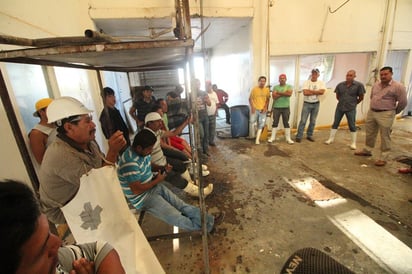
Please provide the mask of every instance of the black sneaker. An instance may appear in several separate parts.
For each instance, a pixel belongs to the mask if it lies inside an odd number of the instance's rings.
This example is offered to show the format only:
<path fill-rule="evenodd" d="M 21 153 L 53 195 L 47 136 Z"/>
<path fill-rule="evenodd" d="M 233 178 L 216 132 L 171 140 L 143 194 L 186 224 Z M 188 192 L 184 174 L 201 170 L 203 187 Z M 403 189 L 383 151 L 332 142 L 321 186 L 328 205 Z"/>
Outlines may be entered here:
<path fill-rule="evenodd" d="M 223 222 L 225 215 L 225 214 L 226 213 L 222 212 L 220 213 L 215 216 L 214 217 L 214 224 L 212 230 L 208 233 L 213 234 L 216 232 L 216 227 Z"/>
<path fill-rule="evenodd" d="M 220 213 L 214 216 L 214 226 L 219 225 L 223 222 L 225 215 L 225 213 L 224 212 L 220 212 Z"/>
<path fill-rule="evenodd" d="M 315 140 L 310 136 L 309 135 L 306 139 L 312 142 L 315 142 Z"/>
<path fill-rule="evenodd" d="M 301 138 L 295 138 L 295 142 L 300 143 L 301 143 Z"/>

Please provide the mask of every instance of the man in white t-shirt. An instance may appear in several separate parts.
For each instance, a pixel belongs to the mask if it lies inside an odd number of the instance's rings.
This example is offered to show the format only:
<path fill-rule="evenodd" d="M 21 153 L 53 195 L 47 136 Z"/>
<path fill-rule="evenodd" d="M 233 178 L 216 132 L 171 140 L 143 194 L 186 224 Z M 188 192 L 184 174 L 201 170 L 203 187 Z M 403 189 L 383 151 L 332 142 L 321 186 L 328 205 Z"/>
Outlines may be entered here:
<path fill-rule="evenodd" d="M 216 92 L 212 89 L 212 85 L 210 81 L 206 81 L 206 90 L 208 94 L 211 104 L 210 106 L 207 106 L 207 110 L 209 121 L 209 145 L 212 146 L 216 146 L 215 142 L 216 126 L 216 121 L 217 105 L 219 102 L 218 96 L 217 96 Z"/>
<path fill-rule="evenodd" d="M 296 137 L 296 142 L 300 143 L 303 136 L 303 132 L 308 118 L 310 115 L 309 125 L 306 132 L 306 139 L 314 143 L 313 134 L 320 105 L 319 96 L 324 94 L 325 90 L 326 90 L 324 82 L 318 79 L 319 75 L 319 69 L 312 69 L 311 74 L 311 78 L 305 82 L 302 89 L 304 96 L 304 101 L 300 120 Z"/>

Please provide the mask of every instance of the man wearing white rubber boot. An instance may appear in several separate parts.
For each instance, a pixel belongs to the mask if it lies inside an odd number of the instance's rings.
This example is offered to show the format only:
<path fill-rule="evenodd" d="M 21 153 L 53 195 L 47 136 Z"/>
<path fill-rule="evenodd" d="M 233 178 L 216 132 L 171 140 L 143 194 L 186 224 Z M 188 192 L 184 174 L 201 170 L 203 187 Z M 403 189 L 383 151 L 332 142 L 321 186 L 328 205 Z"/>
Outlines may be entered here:
<path fill-rule="evenodd" d="M 258 80 L 258 86 L 254 87 L 250 92 L 249 101 L 251 111 L 250 124 L 257 122 L 257 127 L 258 129 L 256 135 L 255 144 L 260 144 L 259 140 L 262 132 L 262 130 L 265 124 L 268 105 L 269 104 L 270 92 L 269 88 L 265 86 L 266 84 L 266 76 L 260 76 Z"/>
<path fill-rule="evenodd" d="M 285 135 L 286 141 L 289 145 L 295 143 L 291 140 L 290 135 L 289 116 L 290 118 L 290 97 L 293 93 L 292 86 L 286 83 L 287 78 L 285 74 L 281 74 L 279 77 L 279 84 L 274 87 L 272 92 L 273 104 L 273 119 L 272 132 L 271 136 L 268 140 L 269 144 L 275 141 L 277 129 L 278 127 L 280 116 L 282 116 L 283 126 L 284 124 Z"/>
<path fill-rule="evenodd" d="M 165 167 L 170 164 L 172 166 L 172 170 L 168 173 L 165 180 L 175 186 L 183 190 L 191 196 L 198 197 L 199 193 L 198 187 L 195 183 L 191 178 L 185 162 L 177 159 L 172 163 L 168 163 L 168 160 L 163 153 L 161 148 L 160 139 L 163 137 L 172 136 L 180 133 L 184 127 L 185 123 L 180 126 L 172 131 L 165 131 L 160 129 L 162 125 L 162 119 L 159 113 L 155 112 L 151 112 L 146 115 L 145 120 L 145 128 L 153 132 L 156 136 L 157 140 L 153 147 L 153 150 L 151 154 L 151 159 L 152 165 L 156 165 L 158 166 Z M 213 190 L 213 184 L 208 184 L 204 189 L 205 196 L 209 195 Z"/>
<path fill-rule="evenodd" d="M 355 70 L 349 70 L 346 75 L 346 81 L 340 83 L 335 87 L 336 98 L 338 102 L 335 112 L 334 122 L 333 123 L 329 139 L 324 143 L 329 145 L 329 144 L 333 143 L 334 139 L 340 123 L 344 115 L 346 116 L 351 135 L 351 141 L 350 148 L 354 150 L 356 149 L 356 106 L 364 99 L 365 89 L 363 84 L 359 82 L 354 80 L 356 76 Z"/>

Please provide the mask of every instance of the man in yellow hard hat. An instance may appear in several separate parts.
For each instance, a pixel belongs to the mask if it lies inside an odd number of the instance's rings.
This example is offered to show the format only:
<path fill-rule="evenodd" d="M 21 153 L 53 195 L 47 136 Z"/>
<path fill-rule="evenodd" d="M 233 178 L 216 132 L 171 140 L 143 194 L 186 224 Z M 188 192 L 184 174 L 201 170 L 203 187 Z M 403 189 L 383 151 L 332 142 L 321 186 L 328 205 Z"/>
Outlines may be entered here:
<path fill-rule="evenodd" d="M 53 142 L 55 138 L 57 133 L 54 125 L 48 123 L 48 120 L 46 112 L 48 106 L 53 100 L 49 98 L 44 98 L 37 101 L 35 105 L 35 111 L 33 114 L 34 117 L 40 117 L 40 122 L 30 131 L 29 135 L 30 147 L 35 158 L 38 164 L 41 164 L 43 159 L 44 154 L 48 145 Z"/>

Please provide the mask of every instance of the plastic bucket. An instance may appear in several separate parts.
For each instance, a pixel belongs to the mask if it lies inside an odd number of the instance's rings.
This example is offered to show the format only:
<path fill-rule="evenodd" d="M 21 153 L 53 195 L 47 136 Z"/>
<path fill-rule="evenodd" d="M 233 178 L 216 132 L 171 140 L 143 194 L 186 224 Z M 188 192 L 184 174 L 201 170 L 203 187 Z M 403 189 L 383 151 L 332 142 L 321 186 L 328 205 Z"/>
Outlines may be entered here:
<path fill-rule="evenodd" d="M 231 114 L 231 134 L 233 138 L 242 137 L 247 137 L 249 134 L 249 106 L 247 105 L 237 105 L 239 106 L 234 106 L 230 108 Z"/>

